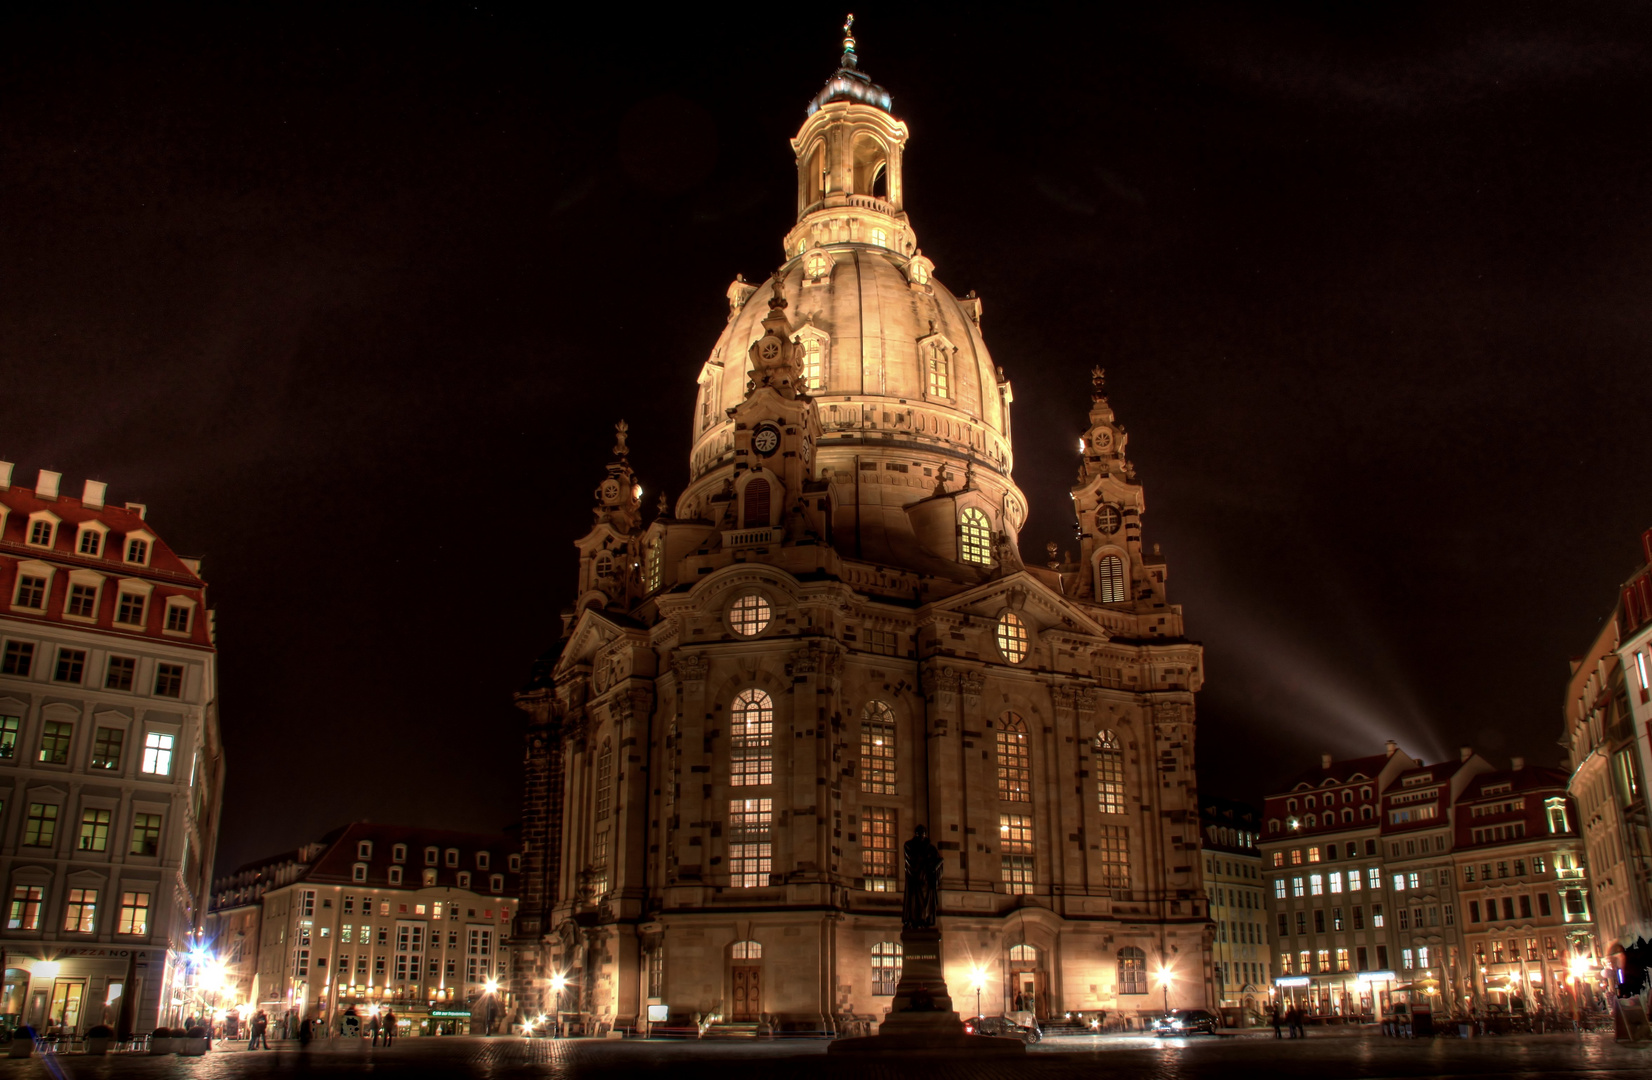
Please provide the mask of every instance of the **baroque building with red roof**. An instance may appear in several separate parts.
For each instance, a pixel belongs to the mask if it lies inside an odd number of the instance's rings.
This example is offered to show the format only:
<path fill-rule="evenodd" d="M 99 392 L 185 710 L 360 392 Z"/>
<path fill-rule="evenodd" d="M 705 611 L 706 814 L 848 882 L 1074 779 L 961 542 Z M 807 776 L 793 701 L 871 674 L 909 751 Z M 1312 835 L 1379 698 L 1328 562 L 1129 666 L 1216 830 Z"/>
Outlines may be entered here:
<path fill-rule="evenodd" d="M 985 1011 L 1142 1013 L 1213 1002 L 1194 765 L 1194 702 L 1203 660 L 1166 593 L 1166 561 L 1141 539 L 1144 499 L 1100 370 L 1095 372 L 1072 500 L 1079 519 L 1076 553 L 1027 561 L 1017 545 L 1028 507 L 1012 476 L 1011 383 L 984 344 L 982 300 L 949 292 L 917 244 L 902 170 L 909 134 L 884 91 L 859 71 L 852 39 L 795 137 L 797 219 L 783 239 L 784 261 L 766 281 L 729 285 L 727 324 L 698 371 L 688 488 L 646 522 L 623 426 L 595 500 L 595 526 L 578 543 L 577 602 L 516 700 L 527 713 L 523 894 L 513 947 L 513 989 L 525 1015 L 557 1013 L 588 1026 L 687 1025 L 711 1017 L 781 1032 L 841 1032 L 880 1022 L 900 972 L 901 843 L 926 826 L 946 860 L 939 907 L 946 976 L 955 996 L 979 984 Z"/>
<path fill-rule="evenodd" d="M 0 1011 L 11 1022 L 83 1031 L 97 1022 L 137 1033 L 182 1021 L 190 951 L 199 943 L 217 837 L 224 767 L 220 738 L 214 629 L 198 561 L 174 554 L 138 503 L 108 504 L 105 483 L 87 480 L 79 499 L 60 492 L 61 475 L 42 469 L 33 489 L 12 484 L 13 464 L 0 461 L 0 868 L 5 880 L 4 985 Z"/>

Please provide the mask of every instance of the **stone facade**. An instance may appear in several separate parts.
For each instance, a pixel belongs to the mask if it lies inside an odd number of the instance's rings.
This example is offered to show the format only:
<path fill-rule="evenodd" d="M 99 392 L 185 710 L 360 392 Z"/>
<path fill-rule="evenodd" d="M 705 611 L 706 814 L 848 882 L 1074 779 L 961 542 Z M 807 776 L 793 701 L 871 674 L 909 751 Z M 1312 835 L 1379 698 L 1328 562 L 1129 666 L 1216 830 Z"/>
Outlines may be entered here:
<path fill-rule="evenodd" d="M 97 1022 L 138 1033 L 179 1022 L 196 999 L 188 958 L 200 939 L 217 839 L 225 760 L 219 735 L 215 635 L 198 561 L 178 556 L 153 528 L 143 504 L 110 505 L 103 482 L 87 481 L 78 499 L 61 493 L 59 474 L 42 469 L 34 489 L 12 484 L 13 464 L 0 461 L 0 874 L 4 874 L 7 906 L 0 936 L 5 958 L 5 987 L 0 1010 L 7 1020 L 83 1031 Z"/>
<path fill-rule="evenodd" d="M 1261 1019 L 1269 1003 L 1271 971 L 1267 906 L 1259 845 L 1262 826 L 1261 813 L 1254 807 L 1224 799 L 1205 798 L 1201 806 L 1205 879 L 1213 925 L 1213 977 L 1225 1024 L 1249 1027 Z"/>
<path fill-rule="evenodd" d="M 513 944 L 513 988 L 525 1016 L 558 1012 L 587 1027 L 740 1023 L 799 1033 L 856 1031 L 882 1020 L 900 970 L 900 843 L 924 824 L 947 860 L 940 902 L 944 973 L 959 1007 L 1001 1012 L 1021 1001 L 1046 1017 L 1079 1010 L 1143 1011 L 1213 1003 L 1194 764 L 1194 695 L 1202 681 L 1202 654 L 1166 597 L 1166 561 L 1141 543 L 1142 495 L 1100 370 L 1094 373 L 1073 501 L 1079 515 L 1077 551 L 1026 563 L 1016 541 L 1027 507 L 1011 476 L 1010 382 L 985 349 L 980 299 L 949 293 L 915 244 L 901 171 L 908 131 L 856 64 L 852 43 L 792 143 L 798 164 L 798 223 L 785 237 L 785 261 L 765 283 L 730 285 L 728 323 L 699 372 L 689 487 L 645 524 L 623 422 L 579 555 L 577 601 L 517 701 L 526 712 L 523 899 Z"/>

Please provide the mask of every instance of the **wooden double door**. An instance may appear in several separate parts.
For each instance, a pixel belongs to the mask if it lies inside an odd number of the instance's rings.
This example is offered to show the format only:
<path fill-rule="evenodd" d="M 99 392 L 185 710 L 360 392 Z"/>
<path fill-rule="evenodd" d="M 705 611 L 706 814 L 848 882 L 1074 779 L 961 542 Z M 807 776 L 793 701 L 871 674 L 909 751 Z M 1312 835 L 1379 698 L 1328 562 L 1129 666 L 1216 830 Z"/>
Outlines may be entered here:
<path fill-rule="evenodd" d="M 730 1015 L 731 1022 L 752 1022 L 759 1018 L 761 1011 L 761 967 L 757 965 L 743 965 L 737 964 L 732 966 L 732 993 Z"/>

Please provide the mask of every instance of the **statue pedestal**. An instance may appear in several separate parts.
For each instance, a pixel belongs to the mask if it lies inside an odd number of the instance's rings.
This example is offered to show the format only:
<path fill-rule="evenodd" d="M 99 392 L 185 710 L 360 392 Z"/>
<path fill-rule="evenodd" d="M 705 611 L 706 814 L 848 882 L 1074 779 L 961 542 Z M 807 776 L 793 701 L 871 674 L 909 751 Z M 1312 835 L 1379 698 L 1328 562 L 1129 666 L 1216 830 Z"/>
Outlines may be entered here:
<path fill-rule="evenodd" d="M 932 928 L 902 931 L 903 960 L 902 973 L 888 1017 L 881 1023 L 876 1036 L 836 1040 L 827 1048 L 830 1054 L 853 1054 L 977 1052 L 1024 1054 L 1024 1044 L 1017 1039 L 964 1034 L 963 1021 L 954 1009 L 943 974 L 940 930 Z"/>

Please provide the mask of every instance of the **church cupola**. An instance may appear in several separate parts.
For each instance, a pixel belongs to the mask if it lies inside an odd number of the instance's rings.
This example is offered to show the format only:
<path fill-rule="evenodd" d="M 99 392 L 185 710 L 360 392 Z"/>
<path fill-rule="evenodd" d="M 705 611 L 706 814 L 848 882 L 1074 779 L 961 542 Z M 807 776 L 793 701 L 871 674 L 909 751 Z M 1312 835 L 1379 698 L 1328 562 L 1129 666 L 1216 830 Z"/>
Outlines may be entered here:
<path fill-rule="evenodd" d="M 891 96 L 859 69 L 851 16 L 845 27 L 844 49 L 839 68 L 808 106 L 808 117 L 792 143 L 798 169 L 798 222 L 785 239 L 787 257 L 796 258 L 815 248 L 849 244 L 867 245 L 907 257 L 917 252 L 917 243 L 905 213 L 901 169 L 908 129 L 891 114 Z"/>

